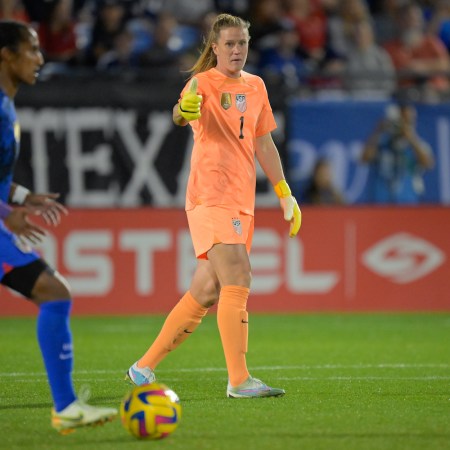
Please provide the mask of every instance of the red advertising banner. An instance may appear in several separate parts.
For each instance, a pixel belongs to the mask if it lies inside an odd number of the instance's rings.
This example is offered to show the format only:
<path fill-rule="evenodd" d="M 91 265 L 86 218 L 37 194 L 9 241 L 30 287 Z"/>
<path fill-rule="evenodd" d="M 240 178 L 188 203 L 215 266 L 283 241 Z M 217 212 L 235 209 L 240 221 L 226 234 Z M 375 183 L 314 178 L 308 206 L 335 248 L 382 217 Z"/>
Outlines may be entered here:
<path fill-rule="evenodd" d="M 298 238 L 288 239 L 288 227 L 278 209 L 258 209 L 256 215 L 256 225 L 251 258 L 253 279 L 248 308 L 254 312 L 355 311 L 450 311 L 450 207 L 409 207 L 325 208 L 303 207 L 303 224 Z M 73 210 L 60 226 L 51 232 L 40 250 L 45 258 L 65 276 L 71 285 L 74 299 L 74 314 L 141 314 L 168 312 L 188 288 L 196 264 L 184 210 L 141 209 Z M 0 292 L 0 316 L 35 314 L 36 307 L 3 287 Z"/>

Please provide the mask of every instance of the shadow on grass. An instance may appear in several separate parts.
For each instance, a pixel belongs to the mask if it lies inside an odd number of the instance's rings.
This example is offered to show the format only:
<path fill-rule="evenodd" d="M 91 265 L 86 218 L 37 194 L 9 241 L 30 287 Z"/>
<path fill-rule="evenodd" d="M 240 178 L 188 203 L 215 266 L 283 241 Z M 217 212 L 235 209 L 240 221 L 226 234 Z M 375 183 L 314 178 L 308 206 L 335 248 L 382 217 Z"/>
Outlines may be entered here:
<path fill-rule="evenodd" d="M 0 405 L 0 410 L 20 410 L 37 409 L 52 408 L 54 403 L 48 402 L 45 403 L 28 403 L 19 405 L 17 404 L 4 405 Z M 102 406 L 107 403 L 116 404 L 120 403 L 122 396 L 92 396 L 87 402 L 93 406 Z"/>
<path fill-rule="evenodd" d="M 18 404 L 4 405 L 0 405 L 0 410 L 18 410 L 39 409 L 48 409 L 53 407 L 53 404 L 49 402 L 50 403 L 32 403 L 17 405 Z"/>

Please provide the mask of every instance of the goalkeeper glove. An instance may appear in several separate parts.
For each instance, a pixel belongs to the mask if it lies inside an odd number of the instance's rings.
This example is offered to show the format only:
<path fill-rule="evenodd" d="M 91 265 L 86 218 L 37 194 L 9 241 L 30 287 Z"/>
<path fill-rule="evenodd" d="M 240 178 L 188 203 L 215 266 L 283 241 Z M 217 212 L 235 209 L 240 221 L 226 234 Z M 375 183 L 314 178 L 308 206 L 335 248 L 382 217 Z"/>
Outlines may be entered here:
<path fill-rule="evenodd" d="M 281 206 L 284 212 L 284 219 L 290 222 L 290 226 L 289 237 L 295 237 L 299 230 L 301 225 L 302 215 L 299 207 L 295 198 L 292 196 L 290 188 L 285 180 L 282 180 L 274 186 L 275 193 L 279 197 Z"/>
<path fill-rule="evenodd" d="M 187 121 L 197 120 L 201 117 L 200 106 L 201 108 L 202 96 L 197 94 L 197 89 L 198 83 L 195 77 L 192 80 L 188 90 L 183 96 L 178 106 L 178 110 L 180 115 Z"/>

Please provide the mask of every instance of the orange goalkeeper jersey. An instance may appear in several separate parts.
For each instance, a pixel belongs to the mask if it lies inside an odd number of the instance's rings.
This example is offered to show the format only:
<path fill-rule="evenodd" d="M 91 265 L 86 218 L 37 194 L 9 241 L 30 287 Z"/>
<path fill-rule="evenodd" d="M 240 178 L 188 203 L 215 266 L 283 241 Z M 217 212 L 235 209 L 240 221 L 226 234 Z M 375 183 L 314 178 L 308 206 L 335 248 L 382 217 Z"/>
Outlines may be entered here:
<path fill-rule="evenodd" d="M 255 156 L 255 139 L 268 133 L 275 129 L 276 125 L 264 83 L 260 77 L 242 71 L 239 79 L 229 78 L 214 68 L 195 75 L 198 81 L 198 94 L 202 95 L 201 118 L 190 122 L 194 136 L 194 145 L 191 160 L 191 167 L 186 196 L 186 210 L 190 210 L 201 204 L 209 206 L 220 205 L 237 209 L 247 214 L 254 214 L 256 179 Z M 188 82 L 182 93 L 188 89 L 190 82 Z"/>

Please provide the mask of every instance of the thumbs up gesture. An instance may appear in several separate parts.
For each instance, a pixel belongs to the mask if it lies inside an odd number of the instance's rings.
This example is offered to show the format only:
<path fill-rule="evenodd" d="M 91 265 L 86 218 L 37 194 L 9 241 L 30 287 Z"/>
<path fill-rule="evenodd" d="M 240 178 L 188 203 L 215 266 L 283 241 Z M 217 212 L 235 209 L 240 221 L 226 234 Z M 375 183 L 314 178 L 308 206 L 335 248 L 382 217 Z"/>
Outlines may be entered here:
<path fill-rule="evenodd" d="M 198 80 L 194 77 L 191 81 L 189 88 L 185 93 L 182 98 L 180 102 L 178 107 L 179 113 L 186 121 L 198 120 L 201 116 L 200 107 L 201 109 L 202 96 L 197 94 Z"/>

